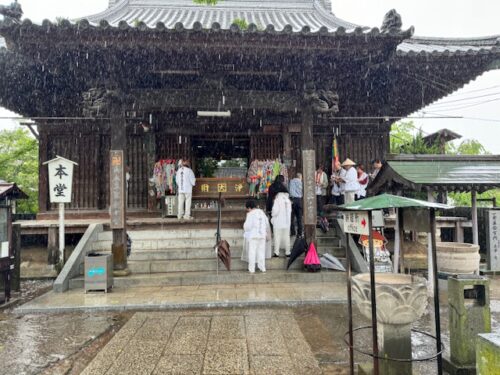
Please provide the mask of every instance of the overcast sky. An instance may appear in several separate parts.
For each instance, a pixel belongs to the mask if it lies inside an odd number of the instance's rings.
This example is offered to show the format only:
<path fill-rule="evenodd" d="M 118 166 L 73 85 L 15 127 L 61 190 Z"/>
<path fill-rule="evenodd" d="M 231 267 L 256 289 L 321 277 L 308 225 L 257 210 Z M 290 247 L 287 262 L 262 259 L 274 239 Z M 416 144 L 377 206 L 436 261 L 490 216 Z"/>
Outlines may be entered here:
<path fill-rule="evenodd" d="M 336 16 L 361 25 L 380 27 L 385 13 L 394 7 L 403 17 L 404 28 L 415 26 L 417 36 L 464 37 L 473 37 L 495 35 L 500 35 L 500 23 L 498 19 L 500 12 L 500 1 L 496 0 L 376 0 L 332 0 L 333 10 Z M 425 109 L 426 115 L 464 116 L 464 119 L 452 119 L 426 120 L 414 119 L 415 124 L 427 133 L 446 127 L 460 134 L 466 139 L 477 139 L 491 152 L 500 154 L 500 69 L 486 73 L 457 92 Z M 55 20 L 56 17 L 75 18 L 97 13 L 107 8 L 108 0 L 20 0 L 24 13 L 24 17 L 38 23 L 45 19 Z M 0 121 L 0 129 L 13 124 L 11 121 Z M 0 117 L 13 115 L 0 108 Z M 8 4 L 12 0 L 0 0 L 0 4 Z"/>

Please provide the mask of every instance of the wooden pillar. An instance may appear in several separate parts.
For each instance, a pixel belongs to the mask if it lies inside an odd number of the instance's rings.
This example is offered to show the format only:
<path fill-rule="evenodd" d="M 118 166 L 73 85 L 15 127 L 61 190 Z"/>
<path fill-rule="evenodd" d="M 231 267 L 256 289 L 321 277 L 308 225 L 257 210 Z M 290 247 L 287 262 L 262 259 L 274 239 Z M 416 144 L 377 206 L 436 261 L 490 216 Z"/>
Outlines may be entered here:
<path fill-rule="evenodd" d="M 48 254 L 48 258 L 47 260 L 49 265 L 53 265 L 57 264 L 59 259 L 58 240 L 58 227 L 56 226 L 49 226 L 48 231 L 48 241 L 47 246 Z"/>
<path fill-rule="evenodd" d="M 154 166 L 156 162 L 156 137 L 153 125 L 149 122 L 149 126 L 145 132 L 144 136 L 145 138 L 145 144 L 147 156 L 147 174 L 148 178 L 146 182 L 146 190 L 148 195 L 147 202 L 148 211 L 151 212 L 156 211 L 156 196 L 153 185 L 150 184 L 149 178 L 153 173 Z"/>
<path fill-rule="evenodd" d="M 21 225 L 14 223 L 12 227 L 11 246 L 13 262 L 13 272 L 11 272 L 11 286 L 12 290 L 16 291 L 20 291 L 20 274 L 21 252 Z"/>
<path fill-rule="evenodd" d="M 302 116 L 301 141 L 302 163 L 302 170 L 304 185 L 303 197 L 304 233 L 307 242 L 311 243 L 316 241 L 316 227 L 317 217 L 315 183 L 315 175 L 316 159 L 314 147 L 313 132 L 313 123 L 314 119 L 312 109 L 304 108 Z"/>
<path fill-rule="evenodd" d="M 42 164 L 48 160 L 48 137 L 44 126 L 40 131 L 39 144 L 39 183 L 38 181 L 39 189 L 38 198 L 39 208 L 39 212 L 43 213 L 47 212 L 48 206 L 48 168 Z"/>
<path fill-rule="evenodd" d="M 471 192 L 471 198 L 472 220 L 472 228 L 473 240 L 473 244 L 478 245 L 479 245 L 478 226 L 478 219 L 477 198 L 477 193 L 474 189 Z"/>
<path fill-rule="evenodd" d="M 121 103 L 115 103 L 111 109 L 111 121 L 110 125 L 111 135 L 110 170 L 110 204 L 111 210 L 110 214 L 111 226 L 113 234 L 112 252 L 115 276 L 122 276 L 130 274 L 127 268 L 126 213 L 126 202 L 125 195 L 126 189 L 125 166 L 125 160 L 127 148 L 126 125 L 125 114 Z"/>
<path fill-rule="evenodd" d="M 288 169 L 288 175 L 290 180 L 295 177 L 296 173 L 296 168 L 293 164 L 292 159 L 293 159 L 292 154 L 292 139 L 290 131 L 288 126 L 283 127 L 283 158 L 286 165 Z"/>

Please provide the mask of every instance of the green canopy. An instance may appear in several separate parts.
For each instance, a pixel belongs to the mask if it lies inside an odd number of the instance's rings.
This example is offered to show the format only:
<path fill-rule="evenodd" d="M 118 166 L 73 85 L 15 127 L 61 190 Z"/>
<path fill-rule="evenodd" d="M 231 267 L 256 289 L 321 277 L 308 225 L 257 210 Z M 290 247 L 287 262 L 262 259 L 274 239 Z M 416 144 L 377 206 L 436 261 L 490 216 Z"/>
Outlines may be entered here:
<path fill-rule="evenodd" d="M 342 210 L 349 210 L 368 211 L 389 208 L 403 208 L 407 207 L 420 208 L 431 208 L 450 209 L 452 206 L 409 198 L 388 194 L 384 194 L 367 198 L 347 204 L 338 207 Z"/>

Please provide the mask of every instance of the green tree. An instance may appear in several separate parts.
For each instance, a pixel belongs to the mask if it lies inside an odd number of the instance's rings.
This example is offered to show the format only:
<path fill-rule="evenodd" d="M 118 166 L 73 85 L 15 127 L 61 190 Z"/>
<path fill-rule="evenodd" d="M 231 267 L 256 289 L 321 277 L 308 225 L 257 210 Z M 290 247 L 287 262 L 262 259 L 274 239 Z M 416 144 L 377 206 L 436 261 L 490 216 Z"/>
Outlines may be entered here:
<path fill-rule="evenodd" d="M 212 6 L 217 4 L 219 0 L 194 0 L 192 1 L 196 4 L 205 5 L 212 5 Z"/>
<path fill-rule="evenodd" d="M 36 213 L 38 210 L 38 142 L 26 129 L 20 128 L 13 130 L 6 130 L 0 131 L 0 179 L 16 183 L 29 197 L 29 199 L 18 201 L 17 208 L 17 213 Z"/>
<path fill-rule="evenodd" d="M 438 144 L 430 145 L 424 141 L 423 131 L 419 129 L 415 136 L 412 131 L 416 128 L 411 120 L 406 122 L 402 121 L 392 125 L 390 136 L 390 152 L 394 154 L 435 154 L 439 153 L 439 148 Z"/>

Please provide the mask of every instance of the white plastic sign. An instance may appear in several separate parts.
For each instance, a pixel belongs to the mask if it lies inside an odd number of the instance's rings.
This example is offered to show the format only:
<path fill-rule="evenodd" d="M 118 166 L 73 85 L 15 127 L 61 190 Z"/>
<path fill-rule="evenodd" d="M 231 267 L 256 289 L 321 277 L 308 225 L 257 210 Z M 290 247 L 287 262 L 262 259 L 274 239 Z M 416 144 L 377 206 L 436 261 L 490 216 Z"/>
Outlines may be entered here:
<path fill-rule="evenodd" d="M 364 235 L 369 235 L 369 225 L 368 221 L 369 217 L 368 218 L 369 213 L 366 211 L 343 211 L 344 219 L 344 232 L 347 233 L 357 234 Z"/>

